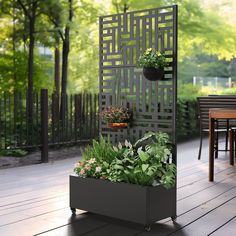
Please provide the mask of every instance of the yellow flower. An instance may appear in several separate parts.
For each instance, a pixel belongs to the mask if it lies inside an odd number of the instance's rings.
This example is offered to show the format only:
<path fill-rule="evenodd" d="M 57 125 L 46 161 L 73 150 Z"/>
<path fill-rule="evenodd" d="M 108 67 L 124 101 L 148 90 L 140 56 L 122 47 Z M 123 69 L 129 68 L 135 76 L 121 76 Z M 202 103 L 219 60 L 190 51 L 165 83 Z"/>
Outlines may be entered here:
<path fill-rule="evenodd" d="M 149 48 L 145 51 L 147 52 L 151 52 L 152 50 L 152 48 Z"/>
<path fill-rule="evenodd" d="M 158 51 L 156 52 L 157 56 L 161 56 L 161 53 Z"/>

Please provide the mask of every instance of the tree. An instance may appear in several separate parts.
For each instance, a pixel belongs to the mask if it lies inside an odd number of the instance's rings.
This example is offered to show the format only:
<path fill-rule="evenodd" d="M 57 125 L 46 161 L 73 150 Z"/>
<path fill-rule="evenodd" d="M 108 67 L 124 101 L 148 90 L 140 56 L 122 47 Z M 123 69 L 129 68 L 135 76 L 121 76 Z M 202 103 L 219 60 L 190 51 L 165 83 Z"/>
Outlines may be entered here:
<path fill-rule="evenodd" d="M 112 5 L 114 8 L 117 14 L 118 13 L 125 13 L 129 10 L 130 2 L 131 4 L 130 0 L 112 0 Z"/>
<path fill-rule="evenodd" d="M 102 15 L 106 14 L 105 9 L 102 5 L 95 2 L 91 0 L 87 0 L 79 2 L 79 7 L 75 8 L 74 22 L 71 26 L 72 31 L 71 34 L 71 48 L 69 57 L 70 63 L 68 69 L 68 90 L 73 93 L 80 92 L 87 92 L 98 93 L 98 72 L 99 44 L 98 45 L 99 38 L 99 24 L 98 17 Z M 79 21 L 79 27 L 77 26 Z"/>
<path fill-rule="evenodd" d="M 70 24 L 72 23 L 73 13 L 72 0 L 68 0 L 68 21 L 65 26 L 64 31 L 64 37 L 62 37 L 63 44 L 62 61 L 62 70 L 61 89 L 61 95 L 66 94 L 67 83 L 68 69 L 68 58 L 70 47 Z"/>
<path fill-rule="evenodd" d="M 112 0 L 112 7 L 111 11 L 121 13 L 125 5 L 129 10 L 129 11 L 146 9 L 169 5 L 178 4 L 179 13 L 178 14 L 178 21 L 179 43 L 179 60 L 182 60 L 186 55 L 195 54 L 194 50 L 196 47 L 196 45 L 201 45 L 202 51 L 209 54 L 215 54 L 221 59 L 225 58 L 225 59 L 229 60 L 236 55 L 236 31 L 234 26 L 229 24 L 223 17 L 219 15 L 219 12 L 215 11 L 210 8 L 204 8 L 203 1 L 187 0 L 162 0 L 158 1 L 154 0 Z"/>
<path fill-rule="evenodd" d="M 55 0 L 45 0 L 43 5 L 42 8 L 42 13 L 43 13 L 45 17 L 45 21 L 41 30 L 43 33 L 44 31 L 43 36 L 44 36 L 41 40 L 46 47 L 48 47 L 53 48 L 54 52 L 54 91 L 57 96 L 59 96 L 60 92 L 60 69 L 61 71 L 60 62 L 61 54 L 60 50 L 61 42 L 61 38 L 63 38 L 62 28 L 62 24 L 64 20 L 63 13 L 64 15 L 63 8 L 61 1 Z"/>
<path fill-rule="evenodd" d="M 64 120 L 63 117 L 65 117 L 65 112 L 66 106 L 65 102 L 67 89 L 68 71 L 68 60 L 70 48 L 70 32 L 73 16 L 73 0 L 68 0 L 54 1 L 56 0 L 50 1 L 50 0 L 45 2 L 49 3 L 44 7 L 44 12 L 48 17 L 51 22 L 54 26 L 54 32 L 55 32 L 54 36 L 55 42 L 54 40 L 55 45 L 54 50 L 55 54 L 55 68 L 54 66 L 55 90 L 58 95 L 60 88 L 59 85 L 59 79 L 60 71 L 59 73 L 60 63 L 60 41 L 62 41 L 62 57 L 61 80 L 61 119 Z M 66 9 L 66 13 L 65 10 L 63 10 Z"/>
<path fill-rule="evenodd" d="M 27 116 L 29 127 L 29 134 L 32 135 L 33 123 L 33 88 L 34 90 L 33 83 L 33 76 L 34 70 L 33 72 L 34 61 L 34 57 L 35 37 L 35 29 L 36 19 L 39 13 L 38 12 L 39 4 L 39 0 L 17 0 L 17 6 L 21 9 L 23 13 L 27 23 L 26 22 L 27 27 L 29 40 L 28 53 L 28 88 L 27 93 L 28 91 L 27 98 L 28 96 L 27 103 Z"/>

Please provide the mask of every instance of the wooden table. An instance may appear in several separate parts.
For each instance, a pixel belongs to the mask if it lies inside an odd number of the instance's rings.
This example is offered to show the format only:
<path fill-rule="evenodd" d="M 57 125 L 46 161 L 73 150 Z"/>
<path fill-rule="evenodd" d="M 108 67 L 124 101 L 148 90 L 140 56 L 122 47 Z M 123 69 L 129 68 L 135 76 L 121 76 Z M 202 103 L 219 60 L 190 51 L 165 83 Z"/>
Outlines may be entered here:
<path fill-rule="evenodd" d="M 209 109 L 209 181 L 214 181 L 214 152 L 215 130 L 215 121 L 218 119 L 236 119 L 236 109 L 227 109 L 219 108 Z"/>

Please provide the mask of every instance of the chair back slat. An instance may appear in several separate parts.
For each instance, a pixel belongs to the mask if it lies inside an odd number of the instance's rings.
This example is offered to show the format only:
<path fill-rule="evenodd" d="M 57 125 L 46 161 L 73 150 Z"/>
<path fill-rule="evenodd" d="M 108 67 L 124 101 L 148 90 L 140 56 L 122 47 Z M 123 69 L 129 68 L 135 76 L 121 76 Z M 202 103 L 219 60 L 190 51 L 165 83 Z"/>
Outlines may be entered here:
<path fill-rule="evenodd" d="M 200 125 L 200 129 L 209 129 L 209 109 L 216 108 L 236 109 L 236 96 L 230 95 L 216 95 L 214 96 L 209 96 L 197 97 L 198 110 L 198 114 Z M 218 129 L 226 129 L 228 125 L 227 126 L 227 121 L 222 119 L 218 121 L 217 126 Z M 231 120 L 229 125 L 231 126 L 235 126 L 236 124 L 236 120 Z"/>

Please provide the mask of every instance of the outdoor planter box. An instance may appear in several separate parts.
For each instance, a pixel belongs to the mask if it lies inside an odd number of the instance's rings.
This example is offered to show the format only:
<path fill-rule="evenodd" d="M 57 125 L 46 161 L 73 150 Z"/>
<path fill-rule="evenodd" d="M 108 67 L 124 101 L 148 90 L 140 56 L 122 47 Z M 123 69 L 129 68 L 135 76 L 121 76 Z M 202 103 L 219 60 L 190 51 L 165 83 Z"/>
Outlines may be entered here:
<path fill-rule="evenodd" d="M 159 220 L 169 217 L 175 218 L 176 214 L 175 201 L 175 188 L 167 189 L 160 185 L 154 187 L 150 186 L 142 186 L 133 184 L 121 183 L 116 183 L 105 180 L 90 178 L 83 178 L 76 176 L 70 176 L 70 206 L 73 213 L 75 213 L 75 208 L 98 214 L 142 224 L 149 227 L 153 223 Z"/>

